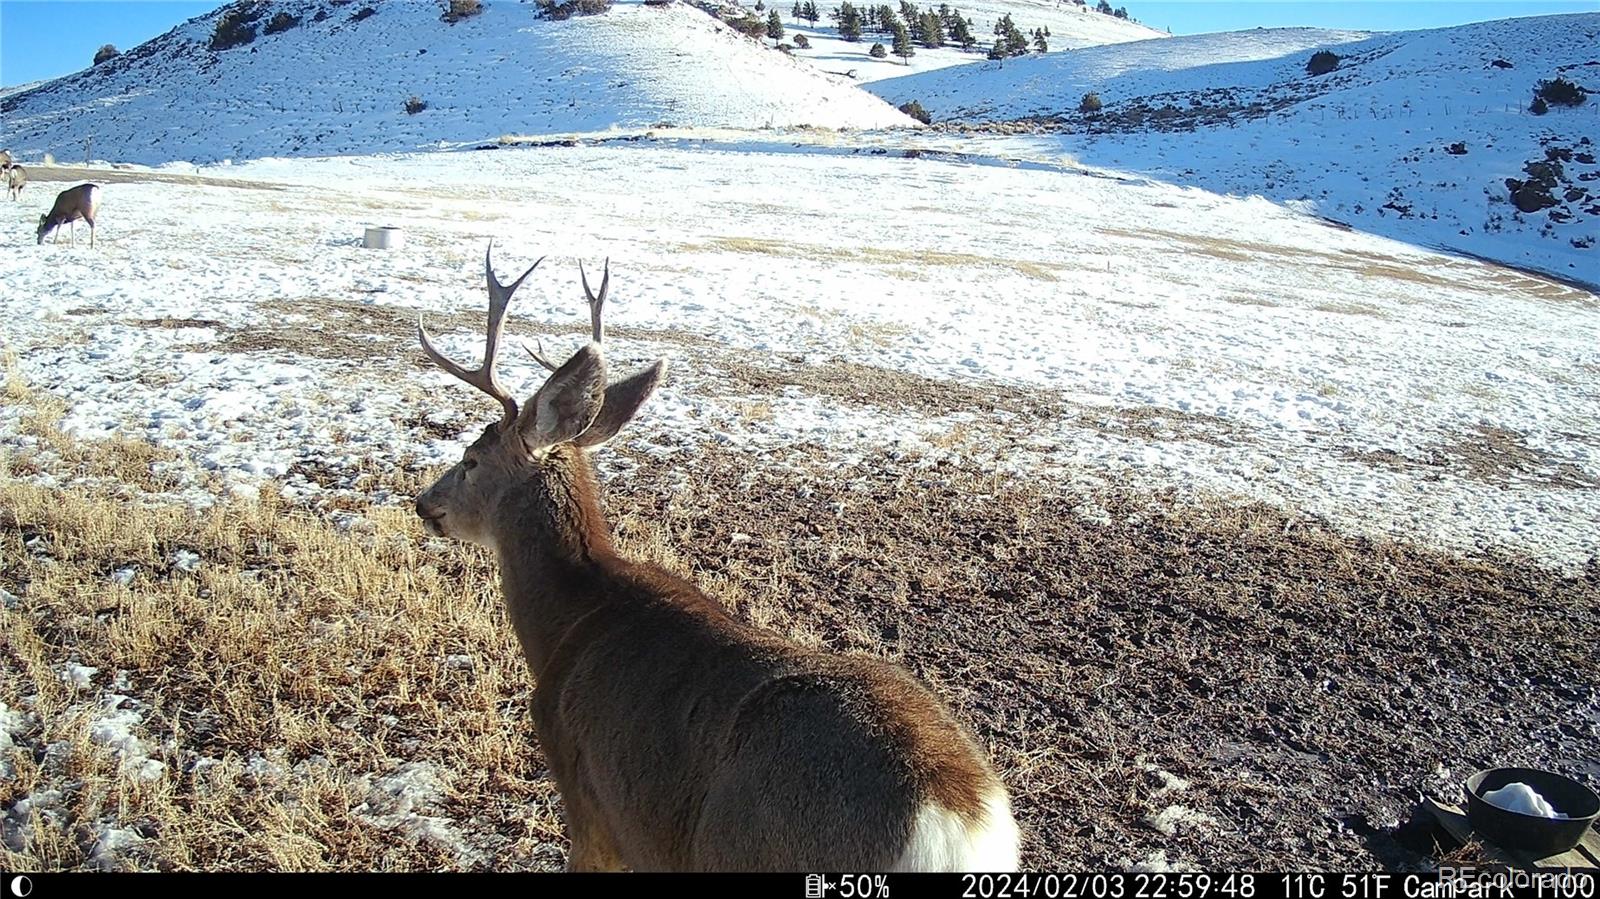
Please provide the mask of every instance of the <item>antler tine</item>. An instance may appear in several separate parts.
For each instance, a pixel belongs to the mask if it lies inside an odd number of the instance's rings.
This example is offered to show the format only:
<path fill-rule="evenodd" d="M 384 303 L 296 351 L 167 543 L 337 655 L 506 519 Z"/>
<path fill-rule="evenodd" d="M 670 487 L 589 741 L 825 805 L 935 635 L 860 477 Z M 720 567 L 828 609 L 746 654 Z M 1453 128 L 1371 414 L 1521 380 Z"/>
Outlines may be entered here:
<path fill-rule="evenodd" d="M 524 342 L 523 347 L 535 361 L 548 370 L 552 372 L 556 371 L 560 367 L 543 355 L 542 341 L 536 339 L 537 349 L 528 346 Z"/>
<path fill-rule="evenodd" d="M 485 268 L 490 300 L 489 304 L 484 359 L 479 368 L 470 370 L 452 361 L 437 350 L 419 315 L 418 330 L 419 341 L 426 355 L 453 376 L 478 389 L 500 402 L 504 411 L 503 423 L 514 422 L 518 411 L 517 403 L 499 383 L 495 371 L 501 329 L 509 301 L 517 288 L 543 260 L 543 256 L 509 286 L 500 283 L 494 273 L 491 260 L 492 242 L 486 253 Z"/>
<path fill-rule="evenodd" d="M 585 293 L 590 306 L 592 327 L 592 339 L 594 343 L 602 343 L 603 335 L 602 309 L 609 287 L 609 256 L 604 262 L 604 271 L 601 288 L 597 297 L 589 286 L 581 259 L 579 263 L 581 276 Z"/>
<path fill-rule="evenodd" d="M 545 258 L 541 256 L 527 271 L 508 286 L 499 283 L 493 269 L 491 260 L 492 242 L 486 251 L 485 270 L 490 300 L 488 314 L 486 346 L 483 367 L 492 382 L 495 376 L 495 367 L 499 346 L 500 330 L 511 298 L 515 291 Z"/>

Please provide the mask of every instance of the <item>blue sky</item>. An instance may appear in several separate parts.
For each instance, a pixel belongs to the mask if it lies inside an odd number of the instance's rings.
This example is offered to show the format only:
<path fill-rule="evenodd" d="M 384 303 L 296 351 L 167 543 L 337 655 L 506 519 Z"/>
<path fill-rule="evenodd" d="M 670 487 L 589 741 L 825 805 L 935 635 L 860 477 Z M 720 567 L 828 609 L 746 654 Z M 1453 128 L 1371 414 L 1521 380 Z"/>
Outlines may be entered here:
<path fill-rule="evenodd" d="M 1395 30 L 1436 27 L 1507 17 L 1600 10 L 1600 0 L 1361 0 L 1289 2 L 1282 0 L 1114 0 L 1114 5 L 1124 5 L 1141 22 L 1179 34 L 1273 26 L 1304 25 L 1365 30 Z M 219 6 L 221 2 L 181 2 L 177 0 L 0 0 L 0 85 L 11 85 L 60 76 L 87 67 L 98 47 L 108 42 L 125 51 L 185 21 Z M 435 2 L 431 0 L 388 0 L 392 2 Z M 836 6 L 835 0 L 826 0 L 821 6 Z"/>

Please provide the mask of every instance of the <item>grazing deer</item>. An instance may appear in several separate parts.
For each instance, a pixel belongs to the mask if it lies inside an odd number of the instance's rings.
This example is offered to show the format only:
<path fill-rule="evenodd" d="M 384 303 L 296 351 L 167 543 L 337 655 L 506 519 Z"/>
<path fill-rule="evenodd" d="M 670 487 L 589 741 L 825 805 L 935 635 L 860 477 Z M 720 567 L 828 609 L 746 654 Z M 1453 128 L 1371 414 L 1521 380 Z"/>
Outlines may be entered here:
<path fill-rule="evenodd" d="M 5 172 L 8 195 L 13 200 L 19 200 L 21 192 L 27 181 L 26 169 L 19 165 L 11 165 Z"/>
<path fill-rule="evenodd" d="M 534 358 L 553 373 L 520 408 L 494 373 L 509 299 L 539 262 L 508 286 L 499 283 L 486 253 L 489 307 L 483 363 L 470 371 L 442 355 L 419 320 L 421 349 L 441 368 L 497 400 L 504 412 L 415 503 L 427 532 L 480 544 L 496 553 L 509 617 L 537 686 L 531 714 L 565 808 L 571 870 L 1014 870 L 1020 842 L 1006 789 L 971 736 L 936 697 L 901 668 L 883 661 L 804 648 L 741 621 L 686 580 L 659 567 L 619 556 L 603 513 L 587 451 L 611 439 L 638 411 L 665 374 L 665 360 L 609 385 L 602 350 L 602 309 L 609 286 L 609 263 L 597 295 L 583 276 L 593 339 L 558 367 L 536 351 Z"/>
<path fill-rule="evenodd" d="M 50 211 L 45 214 L 41 214 L 36 234 L 36 243 L 42 244 L 45 234 L 54 230 L 53 244 L 59 242 L 59 225 L 70 224 L 71 244 L 75 246 L 75 221 L 81 218 L 87 222 L 90 230 L 91 240 L 90 247 L 94 247 L 95 221 L 100 192 L 99 186 L 92 184 L 82 184 L 59 193 Z"/>

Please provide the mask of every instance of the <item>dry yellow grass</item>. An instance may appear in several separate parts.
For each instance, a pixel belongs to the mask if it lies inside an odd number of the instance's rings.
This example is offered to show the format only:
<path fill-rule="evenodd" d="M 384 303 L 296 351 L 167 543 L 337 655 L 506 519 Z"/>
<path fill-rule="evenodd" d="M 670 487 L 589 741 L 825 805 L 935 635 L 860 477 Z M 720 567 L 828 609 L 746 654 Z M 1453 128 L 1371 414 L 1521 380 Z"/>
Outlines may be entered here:
<path fill-rule="evenodd" d="M 157 868 L 234 867 L 300 870 L 471 867 L 475 859 L 539 867 L 560 859 L 560 825 L 524 713 L 529 686 L 523 664 L 504 624 L 488 560 L 480 553 L 424 543 L 402 509 L 368 509 L 368 527 L 354 532 L 274 500 L 228 503 L 205 511 L 139 506 L 85 489 L 55 489 L 9 481 L 0 486 L 0 577 L 20 598 L 0 616 L 0 702 L 31 714 L 23 748 L 10 754 L 17 776 L 0 786 L 0 806 L 65 784 L 54 823 L 40 819 L 0 863 L 11 869 L 69 869 L 89 862 L 97 824 L 114 820 L 145 837 L 134 856 Z M 504 847 L 456 845 L 445 835 L 407 835 L 404 822 L 383 820 L 378 781 L 402 762 L 436 765 L 449 793 L 417 814 L 454 820 L 481 818 L 507 837 Z M 161 771 L 149 781 L 119 769 L 115 749 L 91 737 L 94 722 L 114 713 L 104 705 L 106 691 L 136 697 L 140 737 Z M 98 669 L 87 692 L 62 681 L 62 660 Z M 192 572 L 173 563 L 180 551 L 199 556 Z M 132 570 L 125 585 L 111 575 Z"/>

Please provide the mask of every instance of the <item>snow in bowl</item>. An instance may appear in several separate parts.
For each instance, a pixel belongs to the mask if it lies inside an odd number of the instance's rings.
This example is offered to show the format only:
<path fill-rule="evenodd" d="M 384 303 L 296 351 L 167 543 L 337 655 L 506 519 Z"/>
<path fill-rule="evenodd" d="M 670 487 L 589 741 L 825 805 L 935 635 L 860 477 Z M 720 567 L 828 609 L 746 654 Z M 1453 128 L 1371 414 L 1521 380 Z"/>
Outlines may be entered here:
<path fill-rule="evenodd" d="M 1547 771 L 1513 767 L 1482 770 L 1466 780 L 1468 819 L 1474 830 L 1499 846 L 1522 851 L 1539 858 L 1567 851 L 1577 846 L 1600 813 L 1600 796 L 1576 780 Z M 1552 814 L 1541 814 L 1547 808 Z"/>

